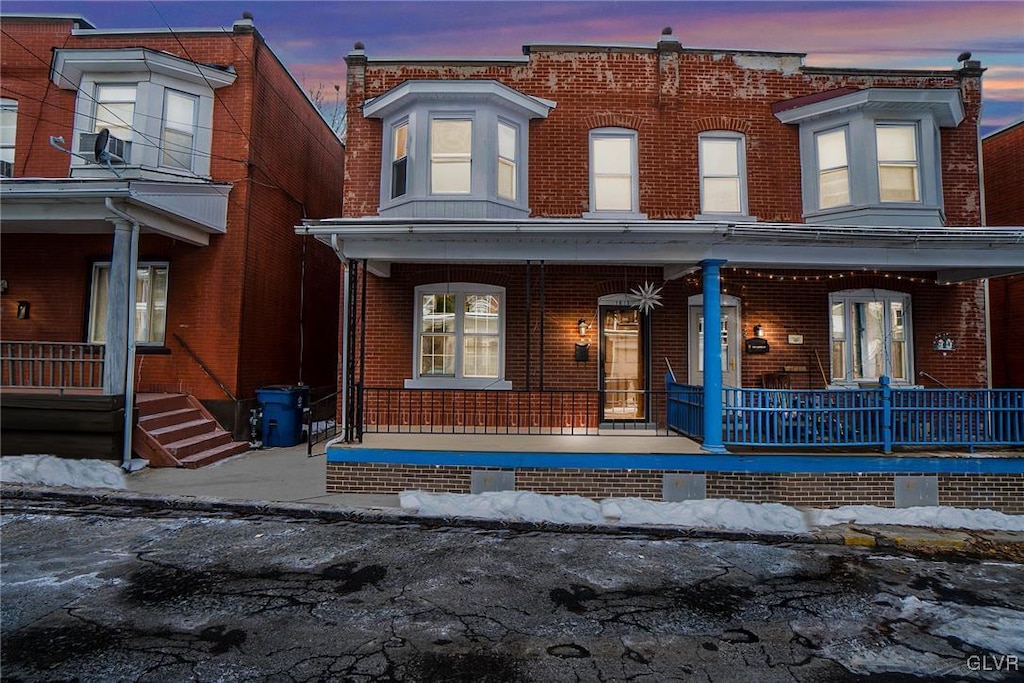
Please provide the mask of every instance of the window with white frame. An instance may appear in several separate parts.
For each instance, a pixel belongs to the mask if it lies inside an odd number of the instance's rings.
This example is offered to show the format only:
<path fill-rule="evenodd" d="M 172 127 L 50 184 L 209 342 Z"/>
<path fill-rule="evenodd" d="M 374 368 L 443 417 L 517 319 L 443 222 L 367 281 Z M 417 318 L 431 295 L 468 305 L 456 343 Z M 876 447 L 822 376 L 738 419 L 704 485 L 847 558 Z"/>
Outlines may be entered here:
<path fill-rule="evenodd" d="M 473 123 L 471 119 L 459 119 L 433 118 L 430 127 L 430 160 L 431 194 L 469 194 L 472 190 L 472 153 Z"/>
<path fill-rule="evenodd" d="M 846 290 L 830 294 L 831 377 L 835 383 L 874 381 L 885 374 L 895 383 L 909 383 L 913 379 L 910 319 L 910 296 L 904 293 L 882 290 Z"/>
<path fill-rule="evenodd" d="M 13 178 L 16 139 L 17 117 L 18 104 L 16 100 L 5 98 L 0 98 L 0 177 Z"/>
<path fill-rule="evenodd" d="M 701 214 L 724 214 L 739 215 L 746 214 L 746 178 L 744 137 L 740 134 L 727 132 L 710 132 L 699 135 L 699 164 L 701 180 L 700 190 L 701 202 Z"/>
<path fill-rule="evenodd" d="M 939 227 L 945 224 L 944 198 L 941 170 L 942 129 L 957 128 L 966 116 L 959 88 L 924 87 L 920 88 L 873 87 L 856 90 L 837 90 L 830 96 L 822 92 L 791 107 L 779 102 L 775 115 L 782 123 L 799 125 L 804 218 L 811 222 L 819 221 L 844 225 L 901 225 L 919 227 Z"/>
<path fill-rule="evenodd" d="M 503 384 L 504 368 L 504 288 L 470 283 L 443 283 L 417 287 L 415 291 L 416 301 L 416 327 L 414 379 L 409 386 L 471 386 L 482 388 Z"/>
<path fill-rule="evenodd" d="M 849 171 L 846 128 L 835 129 L 815 135 L 818 181 L 818 206 L 823 209 L 846 205 L 850 203 Z"/>
<path fill-rule="evenodd" d="M 591 214 L 637 214 L 639 194 L 637 182 L 638 172 L 637 149 L 637 136 L 636 131 L 618 128 L 605 128 L 590 131 L 590 200 Z"/>
<path fill-rule="evenodd" d="M 918 202 L 920 198 L 919 185 L 917 142 L 917 126 L 913 124 L 902 124 L 886 123 L 876 125 L 876 143 L 878 168 L 879 198 L 881 202 Z"/>
<path fill-rule="evenodd" d="M 407 193 L 408 181 L 409 124 L 407 120 L 399 123 L 392 128 L 391 139 L 391 199 L 402 197 Z"/>
<path fill-rule="evenodd" d="M 193 165 L 196 125 L 197 97 L 171 90 L 166 90 L 165 95 L 161 161 L 162 166 L 187 170 L 191 170 Z"/>
<path fill-rule="evenodd" d="M 517 167 L 518 145 L 518 127 L 500 120 L 497 127 L 498 135 L 497 182 L 497 197 L 514 201 L 517 199 Z"/>
<path fill-rule="evenodd" d="M 379 215 L 397 217 L 448 217 L 501 218 L 528 217 L 528 179 L 529 123 L 532 118 L 545 118 L 556 103 L 522 93 L 496 80 L 409 80 L 382 94 L 368 99 L 363 106 L 363 117 L 380 119 L 383 124 Z"/>
<path fill-rule="evenodd" d="M 169 267 L 167 263 L 139 263 L 136 275 L 136 293 L 134 310 L 135 340 L 139 345 L 164 345 L 166 327 Z M 98 344 L 106 344 L 106 331 L 110 268 L 110 263 L 98 263 L 93 266 L 89 323 L 89 343 Z"/>
<path fill-rule="evenodd" d="M 51 80 L 56 87 L 76 93 L 73 137 L 75 150 L 80 156 L 71 157 L 71 176 L 76 177 L 110 177 L 109 169 L 91 162 L 98 133 L 105 128 L 111 133 L 106 150 L 116 156 L 115 167 L 120 175 L 132 178 L 164 179 L 169 172 L 179 177 L 182 172 L 199 177 L 209 177 L 213 135 L 213 114 L 216 89 L 231 86 L 238 76 L 231 67 L 198 63 L 163 52 L 140 47 L 124 48 L 55 48 L 52 60 Z"/>
<path fill-rule="evenodd" d="M 136 85 L 112 84 L 110 85 L 97 85 L 96 90 L 93 132 L 97 133 L 104 129 L 108 129 L 111 136 L 123 141 L 131 141 L 133 137 L 136 96 Z"/>

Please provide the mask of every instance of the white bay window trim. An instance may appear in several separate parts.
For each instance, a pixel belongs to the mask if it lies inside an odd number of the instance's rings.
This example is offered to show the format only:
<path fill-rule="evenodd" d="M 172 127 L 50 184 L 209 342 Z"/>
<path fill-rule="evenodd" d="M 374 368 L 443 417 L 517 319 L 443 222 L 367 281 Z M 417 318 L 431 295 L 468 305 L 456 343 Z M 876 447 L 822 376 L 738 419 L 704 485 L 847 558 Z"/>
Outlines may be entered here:
<path fill-rule="evenodd" d="M 882 375 L 888 376 L 893 385 L 914 384 L 911 312 L 911 295 L 905 293 L 886 290 L 860 289 L 829 293 L 829 318 L 831 349 L 831 370 L 832 384 L 840 386 L 852 386 L 877 382 Z"/>
<path fill-rule="evenodd" d="M 511 383 L 504 379 L 505 353 L 505 289 L 499 286 L 470 283 L 436 283 L 416 287 L 414 301 L 413 378 L 405 380 L 405 388 L 441 389 L 445 388 L 511 390 Z"/>
<path fill-rule="evenodd" d="M 409 80 L 383 94 L 366 101 L 363 106 L 364 117 L 381 119 L 383 124 L 379 216 L 407 217 L 528 218 L 528 132 L 530 119 L 546 117 L 556 103 L 523 94 L 496 81 L 481 80 L 463 81 Z M 470 130 L 470 148 L 436 149 L 434 122 L 468 121 Z M 401 156 L 394 130 L 407 124 L 405 167 L 394 164 Z M 396 193 L 396 174 L 404 170 L 406 183 L 402 194 Z"/>

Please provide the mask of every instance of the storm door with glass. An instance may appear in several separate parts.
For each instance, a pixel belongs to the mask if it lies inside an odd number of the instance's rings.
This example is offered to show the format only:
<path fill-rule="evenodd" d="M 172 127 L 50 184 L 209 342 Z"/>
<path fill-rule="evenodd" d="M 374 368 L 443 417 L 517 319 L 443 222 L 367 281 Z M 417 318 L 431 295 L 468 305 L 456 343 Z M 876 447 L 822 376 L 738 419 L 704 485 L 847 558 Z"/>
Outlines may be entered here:
<path fill-rule="evenodd" d="M 600 380 L 602 415 L 603 421 L 641 421 L 647 418 L 647 337 L 645 316 L 637 309 L 629 307 L 600 306 Z"/>

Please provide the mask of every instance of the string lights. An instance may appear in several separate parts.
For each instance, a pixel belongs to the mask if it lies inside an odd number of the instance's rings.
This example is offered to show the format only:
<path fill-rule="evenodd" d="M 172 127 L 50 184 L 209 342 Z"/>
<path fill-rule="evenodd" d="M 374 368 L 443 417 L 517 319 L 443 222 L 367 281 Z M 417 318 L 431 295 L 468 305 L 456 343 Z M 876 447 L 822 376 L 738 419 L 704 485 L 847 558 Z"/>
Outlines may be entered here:
<path fill-rule="evenodd" d="M 809 274 L 794 274 L 784 271 L 776 271 L 760 270 L 738 267 L 727 267 L 722 269 L 719 277 L 724 293 L 726 285 L 726 276 L 725 271 L 730 271 L 734 275 L 741 275 L 751 278 L 768 280 L 774 282 L 822 282 L 843 280 L 861 277 L 880 277 L 885 279 L 903 282 L 944 285 L 944 286 L 965 284 L 961 282 L 953 283 L 945 282 L 932 278 L 873 270 L 857 270 Z M 685 284 L 699 288 L 702 284 L 702 277 L 699 273 L 682 278 Z M 744 286 L 743 282 L 737 283 L 733 279 L 732 284 Z"/>

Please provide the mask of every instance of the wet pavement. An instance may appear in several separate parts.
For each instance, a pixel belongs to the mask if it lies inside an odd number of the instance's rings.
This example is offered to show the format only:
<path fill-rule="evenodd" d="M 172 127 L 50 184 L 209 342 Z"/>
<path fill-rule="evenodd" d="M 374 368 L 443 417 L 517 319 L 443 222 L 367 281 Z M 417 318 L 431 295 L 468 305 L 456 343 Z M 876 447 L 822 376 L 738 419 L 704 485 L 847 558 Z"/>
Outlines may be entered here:
<path fill-rule="evenodd" d="M 309 514 L 288 505 L 233 506 L 193 500 L 191 505 L 142 506 L 115 496 L 8 496 L 3 497 L 2 619 L 0 647 L 4 681 L 383 681 L 517 681 L 628 680 L 792 681 L 1023 680 L 1024 641 L 1024 564 L 965 556 L 929 557 L 876 543 L 863 547 L 780 538 L 689 537 L 656 530 L 557 529 L 526 525 L 472 525 L 366 513 Z"/>

